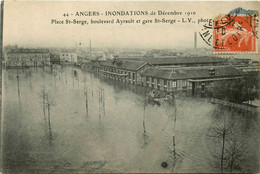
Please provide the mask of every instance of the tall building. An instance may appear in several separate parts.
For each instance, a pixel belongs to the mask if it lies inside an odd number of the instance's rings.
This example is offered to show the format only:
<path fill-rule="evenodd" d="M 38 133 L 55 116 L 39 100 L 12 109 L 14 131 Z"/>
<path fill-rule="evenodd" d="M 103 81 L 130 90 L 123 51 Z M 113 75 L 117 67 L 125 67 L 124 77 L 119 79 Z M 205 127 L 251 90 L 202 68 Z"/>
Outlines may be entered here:
<path fill-rule="evenodd" d="M 21 48 L 17 49 L 12 49 L 8 52 L 5 55 L 5 66 L 9 67 L 24 66 L 41 66 L 50 65 L 50 54 L 48 49 L 26 49 Z"/>

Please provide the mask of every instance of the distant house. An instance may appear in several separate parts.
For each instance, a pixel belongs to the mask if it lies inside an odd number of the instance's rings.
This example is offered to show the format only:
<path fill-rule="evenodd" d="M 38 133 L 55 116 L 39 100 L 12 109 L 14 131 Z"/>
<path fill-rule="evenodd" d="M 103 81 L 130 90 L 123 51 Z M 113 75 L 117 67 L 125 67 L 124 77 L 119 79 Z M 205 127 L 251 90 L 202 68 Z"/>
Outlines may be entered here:
<path fill-rule="evenodd" d="M 215 67 L 196 67 L 165 69 L 153 67 L 148 69 L 141 74 L 142 78 L 141 85 L 146 86 L 156 89 L 168 91 L 172 91 L 181 90 L 201 88 L 203 91 L 207 87 L 213 86 L 215 82 L 222 80 L 231 80 L 244 77 L 245 73 L 233 67 L 221 66 Z"/>
<path fill-rule="evenodd" d="M 78 58 L 76 53 L 71 53 L 63 52 L 65 53 L 60 53 L 60 58 L 61 64 L 73 64 L 77 63 L 78 59 Z"/>
<path fill-rule="evenodd" d="M 248 73 L 251 72 L 260 72 L 260 64 L 251 64 L 249 65 L 235 65 L 236 67 L 237 68 L 243 71 Z"/>
<path fill-rule="evenodd" d="M 251 60 L 252 59 L 232 59 L 232 64 L 237 68 L 245 72 L 251 73 L 255 73 L 260 72 L 260 62 Z"/>
<path fill-rule="evenodd" d="M 122 51 L 124 52 L 120 52 L 118 56 L 123 59 L 126 58 L 143 58 L 145 54 L 146 53 L 144 53 L 141 51 Z"/>
<path fill-rule="evenodd" d="M 90 63 L 87 64 L 90 66 L 88 66 L 91 70 L 97 72 L 98 74 L 101 68 L 100 62 L 101 63 L 99 60 L 91 60 Z"/>
<path fill-rule="evenodd" d="M 141 73 L 143 73 L 148 68 L 152 66 L 148 63 L 143 61 L 125 61 L 114 59 L 115 60 L 110 60 L 103 62 L 100 63 L 100 67 L 99 72 L 105 76 L 105 77 L 110 78 L 129 83 L 137 84 L 141 84 Z"/>
<path fill-rule="evenodd" d="M 60 58 L 60 54 L 56 53 L 51 53 L 50 56 L 50 60 L 51 64 L 60 64 L 61 62 Z"/>
<path fill-rule="evenodd" d="M 28 66 L 41 66 L 50 65 L 50 54 L 48 49 L 26 49 L 21 48 L 17 49 L 12 49 L 8 52 L 5 55 L 5 66 L 9 67 Z"/>
<path fill-rule="evenodd" d="M 85 57 L 79 56 L 77 58 L 77 65 L 82 65 L 83 64 L 85 59 L 83 58 Z"/>

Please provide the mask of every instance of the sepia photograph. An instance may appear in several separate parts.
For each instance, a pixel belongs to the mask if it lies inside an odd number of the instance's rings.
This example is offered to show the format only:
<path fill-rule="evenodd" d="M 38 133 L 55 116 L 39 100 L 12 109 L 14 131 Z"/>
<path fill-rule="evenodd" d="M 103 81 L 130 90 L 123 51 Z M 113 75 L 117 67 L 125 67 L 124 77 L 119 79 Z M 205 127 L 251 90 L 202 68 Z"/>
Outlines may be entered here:
<path fill-rule="evenodd" d="M 0 172 L 4 174 L 99 173 L 258 173 L 260 162 L 260 126 L 259 118 L 260 114 L 259 78 L 260 72 L 259 41 L 259 19 L 260 1 L 252 1 L 102 1 L 54 1 L 1 0 L 0 24 L 1 66 L 1 143 Z"/>

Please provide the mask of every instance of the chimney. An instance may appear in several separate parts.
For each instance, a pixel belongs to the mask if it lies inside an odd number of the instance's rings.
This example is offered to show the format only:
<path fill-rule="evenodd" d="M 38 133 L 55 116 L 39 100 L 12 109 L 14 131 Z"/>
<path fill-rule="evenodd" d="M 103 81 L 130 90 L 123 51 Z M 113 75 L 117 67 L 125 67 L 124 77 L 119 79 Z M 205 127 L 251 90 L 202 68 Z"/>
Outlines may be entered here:
<path fill-rule="evenodd" d="M 197 32 L 194 32 L 194 50 L 198 49 L 197 48 Z"/>
<path fill-rule="evenodd" d="M 1 58 L 0 67 L 2 71 L 2 62 L 4 61 L 3 52 L 3 22 L 4 16 L 3 18 L 4 12 L 4 1 L 0 1 L 0 9 L 1 7 L 0 14 L 0 60 Z"/>
<path fill-rule="evenodd" d="M 215 69 L 214 68 L 210 68 L 209 71 L 210 76 L 211 75 L 215 75 Z"/>

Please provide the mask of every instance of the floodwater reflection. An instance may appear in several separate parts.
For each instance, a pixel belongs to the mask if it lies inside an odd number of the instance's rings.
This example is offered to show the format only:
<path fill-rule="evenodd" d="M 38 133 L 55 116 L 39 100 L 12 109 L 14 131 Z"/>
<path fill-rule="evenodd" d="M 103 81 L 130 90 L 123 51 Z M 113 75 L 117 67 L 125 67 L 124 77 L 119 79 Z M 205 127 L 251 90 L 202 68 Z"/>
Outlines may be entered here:
<path fill-rule="evenodd" d="M 206 99 L 177 96 L 173 104 L 164 103 L 159 106 L 146 102 L 144 97 L 147 89 L 106 79 L 102 79 L 95 75 L 75 68 L 58 66 L 51 68 L 36 68 L 13 70 L 15 69 L 4 70 L 3 95 L 3 165 L 5 173 L 17 173 L 54 172 L 183 172 L 230 172 L 237 172 L 241 171 L 252 172 L 259 170 L 258 148 L 259 142 L 259 125 L 258 116 L 247 113 L 241 113 L 209 103 Z M 223 143 L 223 130 L 225 135 L 224 155 L 222 155 Z M 242 154 L 234 160 L 234 154 Z M 162 166 L 163 162 L 167 163 L 166 167 Z M 231 124 L 232 128 L 226 133 Z M 173 147 L 173 135 L 175 144 Z"/>

